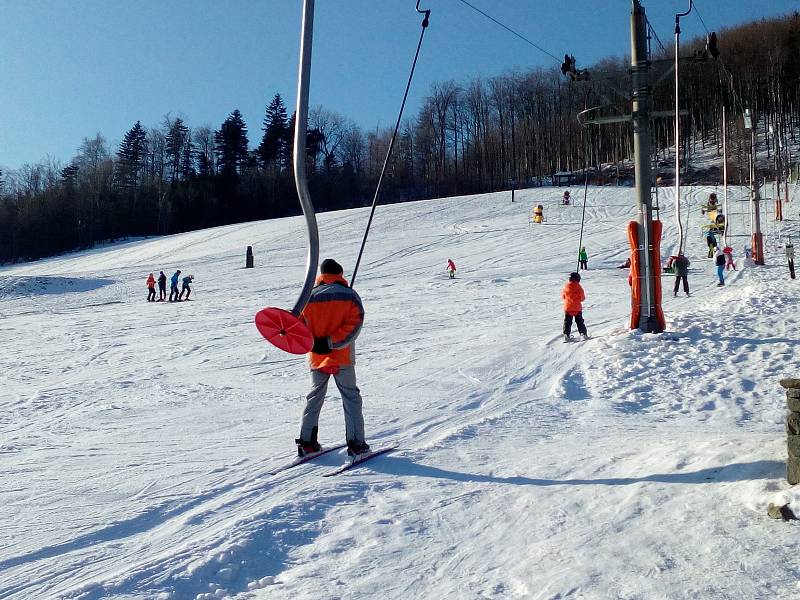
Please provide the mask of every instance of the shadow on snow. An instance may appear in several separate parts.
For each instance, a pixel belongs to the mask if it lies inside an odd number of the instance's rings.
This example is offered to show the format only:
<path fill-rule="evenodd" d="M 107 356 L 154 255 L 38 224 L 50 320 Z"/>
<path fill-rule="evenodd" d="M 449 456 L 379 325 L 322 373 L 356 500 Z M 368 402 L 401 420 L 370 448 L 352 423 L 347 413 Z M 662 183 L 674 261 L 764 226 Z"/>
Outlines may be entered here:
<path fill-rule="evenodd" d="M 373 470 L 393 475 L 447 479 L 461 482 L 506 484 L 526 486 L 549 486 L 572 485 L 586 486 L 597 485 L 627 485 L 650 482 L 672 484 L 704 484 L 781 478 L 785 470 L 785 462 L 767 460 L 744 463 L 735 463 L 688 472 L 659 473 L 637 477 L 587 479 L 553 479 L 522 477 L 500 477 L 446 470 L 431 466 L 418 464 L 409 459 L 401 457 L 392 457 L 383 461 L 376 461 L 372 466 Z"/>

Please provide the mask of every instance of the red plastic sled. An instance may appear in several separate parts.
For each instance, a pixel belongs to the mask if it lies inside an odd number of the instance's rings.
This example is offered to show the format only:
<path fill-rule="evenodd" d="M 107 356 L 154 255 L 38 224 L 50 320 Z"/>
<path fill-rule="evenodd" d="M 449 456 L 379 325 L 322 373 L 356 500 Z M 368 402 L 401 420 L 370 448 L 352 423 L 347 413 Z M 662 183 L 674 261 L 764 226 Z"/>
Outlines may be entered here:
<path fill-rule="evenodd" d="M 310 352 L 313 346 L 313 337 L 304 322 L 289 311 L 274 307 L 261 309 L 255 316 L 255 325 L 263 337 L 272 344 L 283 351 L 294 354 L 304 354 Z"/>

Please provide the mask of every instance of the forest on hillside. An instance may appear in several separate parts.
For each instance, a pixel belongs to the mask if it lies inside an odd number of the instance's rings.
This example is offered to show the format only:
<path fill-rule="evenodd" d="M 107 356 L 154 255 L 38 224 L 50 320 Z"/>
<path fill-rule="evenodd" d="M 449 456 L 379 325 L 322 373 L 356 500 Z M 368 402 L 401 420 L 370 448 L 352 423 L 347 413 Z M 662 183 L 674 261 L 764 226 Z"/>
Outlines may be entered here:
<path fill-rule="evenodd" d="M 84 139 L 68 165 L 49 159 L 0 174 L 0 262 L 32 259 L 132 236 L 160 235 L 250 220 L 281 217 L 300 213 L 291 168 L 294 121 L 279 93 L 266 100 L 265 116 L 255 136 L 236 109 L 218 127 L 189 125 L 184 118 L 166 115 L 161 123 L 150 128 L 134 122 L 116 149 L 100 133 Z M 628 59 L 620 56 L 589 67 L 586 80 L 573 81 L 556 67 L 462 81 L 440 81 L 430 88 L 418 112 L 403 121 L 381 197 L 385 203 L 532 186 L 558 171 L 585 172 L 593 184 L 630 183 L 631 173 L 625 162 L 632 154 L 633 142 L 630 124 L 583 125 L 577 114 L 608 116 L 630 113 Z M 721 113 L 724 106 L 728 116 L 729 172 L 733 181 L 742 180 L 747 170 L 749 136 L 744 133 L 741 115 L 748 107 L 765 133 L 770 154 L 796 138 L 800 120 L 800 12 L 777 19 L 767 19 L 717 32 L 720 55 L 716 60 L 705 49 L 706 39 L 696 39 L 681 45 L 681 106 L 690 112 L 682 121 L 682 150 L 690 182 L 692 153 L 712 145 L 721 153 Z M 306 146 L 311 192 L 318 211 L 363 206 L 371 201 L 392 132 L 380 129 L 365 131 L 331 108 L 319 106 L 310 110 Z M 674 76 L 667 71 L 675 48 L 653 39 L 651 83 L 654 110 L 674 109 Z M 654 121 L 654 161 L 667 165 L 667 150 L 674 144 L 674 122 L 668 118 Z"/>

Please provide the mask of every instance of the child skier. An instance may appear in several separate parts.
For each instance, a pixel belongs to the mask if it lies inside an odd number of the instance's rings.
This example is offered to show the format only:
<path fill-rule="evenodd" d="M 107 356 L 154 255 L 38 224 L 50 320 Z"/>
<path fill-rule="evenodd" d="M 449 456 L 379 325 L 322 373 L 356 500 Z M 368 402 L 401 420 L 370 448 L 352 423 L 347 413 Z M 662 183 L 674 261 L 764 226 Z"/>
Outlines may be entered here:
<path fill-rule="evenodd" d="M 456 270 L 456 266 L 453 261 L 452 259 L 448 258 L 446 269 L 449 275 L 449 278 L 454 279 Z"/>
<path fill-rule="evenodd" d="M 582 303 L 585 299 L 585 293 L 579 282 L 581 278 L 579 273 L 574 272 L 569 275 L 569 281 L 563 288 L 561 296 L 564 302 L 564 308 L 565 312 L 563 329 L 564 339 L 565 343 L 571 341 L 571 332 L 573 317 L 577 325 L 578 330 L 583 340 L 588 339 L 587 331 L 582 314 Z"/>
<path fill-rule="evenodd" d="M 155 301 L 155 285 L 156 281 L 154 277 L 153 273 L 150 273 L 148 277 L 146 282 L 148 290 L 147 302 Z"/>
<path fill-rule="evenodd" d="M 713 258 L 715 251 L 717 248 L 717 242 L 713 231 L 709 231 L 707 234 L 706 239 L 708 247 L 708 258 Z"/>
<path fill-rule="evenodd" d="M 716 250 L 715 261 L 718 279 L 719 279 L 718 287 L 725 286 L 724 277 L 724 271 L 726 259 L 722 251 L 718 247 Z"/>
<path fill-rule="evenodd" d="M 569 190 L 566 190 L 563 195 L 562 204 L 565 205 L 569 205 L 570 203 L 570 194 Z"/>
<path fill-rule="evenodd" d="M 722 251 L 725 256 L 726 260 L 726 266 L 725 271 L 732 269 L 736 272 L 736 266 L 732 256 L 733 248 L 727 245 Z"/>
<path fill-rule="evenodd" d="M 585 247 L 582 246 L 579 253 L 579 270 L 588 270 L 588 255 L 586 251 Z"/>

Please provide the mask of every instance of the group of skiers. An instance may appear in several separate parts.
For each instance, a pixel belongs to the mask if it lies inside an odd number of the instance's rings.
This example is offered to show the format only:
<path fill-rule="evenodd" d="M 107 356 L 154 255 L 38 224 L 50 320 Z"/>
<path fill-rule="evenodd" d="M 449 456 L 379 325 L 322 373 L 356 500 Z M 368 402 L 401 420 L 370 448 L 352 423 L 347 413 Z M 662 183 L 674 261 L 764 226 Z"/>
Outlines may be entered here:
<path fill-rule="evenodd" d="M 192 291 L 190 285 L 194 279 L 194 275 L 189 275 L 182 278 L 182 289 L 178 291 L 178 283 L 181 278 L 181 270 L 177 270 L 170 278 L 170 292 L 168 302 L 179 302 L 184 300 L 183 294 L 186 293 L 185 300 L 189 300 Z M 157 280 L 151 272 L 146 281 L 146 285 L 148 289 L 147 302 L 161 302 L 166 300 L 166 290 L 167 276 L 161 270 Z M 159 296 L 156 301 L 156 283 L 158 284 L 159 292 Z"/>
<path fill-rule="evenodd" d="M 714 258 L 718 281 L 718 287 L 725 286 L 724 276 L 724 272 L 731 269 L 736 271 L 736 264 L 733 258 L 733 248 L 728 245 L 723 248 L 720 248 L 713 231 L 709 231 L 706 236 L 706 240 L 708 248 L 708 258 Z M 676 296 L 679 285 L 678 279 L 680 271 L 688 270 L 688 261 L 681 252 L 678 257 L 670 257 L 666 267 L 675 267 L 676 278 L 675 289 Z M 684 291 L 688 294 L 688 284 L 685 280 L 685 273 L 683 273 L 684 281 Z M 683 269 L 681 264 L 684 260 L 687 262 L 686 269 Z"/>
<path fill-rule="evenodd" d="M 675 276 L 675 282 L 672 295 L 677 296 L 680 287 L 682 282 L 684 293 L 689 297 L 688 270 L 691 263 L 681 250 L 677 256 L 671 256 L 666 264 L 666 268 L 672 270 Z M 715 264 L 718 280 L 718 287 L 725 286 L 724 276 L 724 272 L 731 269 L 736 270 L 736 265 L 732 257 L 733 249 L 727 245 L 724 249 L 715 248 Z"/>

